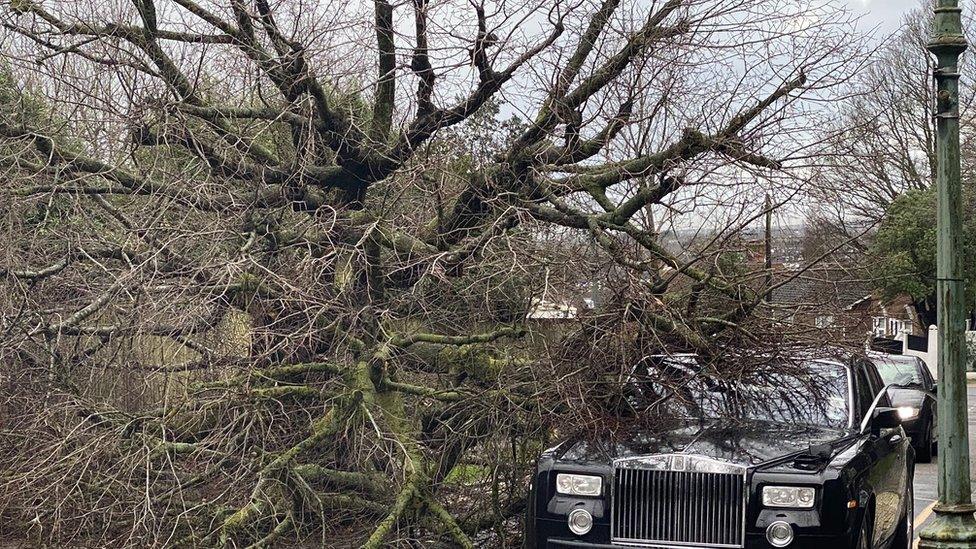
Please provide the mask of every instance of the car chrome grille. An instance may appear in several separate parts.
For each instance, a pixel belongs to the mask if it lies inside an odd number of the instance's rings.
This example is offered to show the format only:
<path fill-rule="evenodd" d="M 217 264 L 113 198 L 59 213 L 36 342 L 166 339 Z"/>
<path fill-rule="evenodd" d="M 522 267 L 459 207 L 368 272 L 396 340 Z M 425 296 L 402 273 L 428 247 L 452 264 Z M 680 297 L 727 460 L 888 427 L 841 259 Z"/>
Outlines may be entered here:
<path fill-rule="evenodd" d="M 612 498 L 611 535 L 613 542 L 649 546 L 687 546 L 717 548 L 744 548 L 745 521 L 744 517 L 746 500 L 744 468 L 741 473 L 722 473 L 646 469 L 634 464 L 619 464 L 615 465 Z"/>

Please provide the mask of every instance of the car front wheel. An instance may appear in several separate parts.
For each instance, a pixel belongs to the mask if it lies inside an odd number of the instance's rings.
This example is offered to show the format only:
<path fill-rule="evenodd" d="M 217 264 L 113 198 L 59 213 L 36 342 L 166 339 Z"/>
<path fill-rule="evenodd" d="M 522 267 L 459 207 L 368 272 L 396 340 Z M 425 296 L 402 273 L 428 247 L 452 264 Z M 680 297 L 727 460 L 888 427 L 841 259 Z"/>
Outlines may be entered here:
<path fill-rule="evenodd" d="M 857 549 L 870 549 L 870 545 L 868 535 L 868 528 L 867 524 L 870 517 L 867 515 L 865 515 L 864 522 L 861 527 L 858 540 Z"/>
<path fill-rule="evenodd" d="M 921 439 L 915 448 L 916 452 L 916 463 L 930 463 L 932 459 L 933 436 L 931 430 L 931 426 L 929 424 L 923 432 Z"/>
<path fill-rule="evenodd" d="M 913 484 L 910 476 L 908 483 L 903 516 L 897 527 L 894 539 L 890 549 L 911 549 L 914 538 L 914 505 Z"/>

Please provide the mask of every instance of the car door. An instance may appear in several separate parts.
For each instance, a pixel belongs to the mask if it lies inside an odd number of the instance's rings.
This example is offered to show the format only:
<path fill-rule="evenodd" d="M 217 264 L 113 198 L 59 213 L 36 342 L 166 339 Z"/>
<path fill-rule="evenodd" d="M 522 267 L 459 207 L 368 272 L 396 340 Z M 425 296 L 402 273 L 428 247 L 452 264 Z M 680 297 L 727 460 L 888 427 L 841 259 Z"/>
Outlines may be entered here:
<path fill-rule="evenodd" d="M 874 545 L 879 548 L 894 535 L 904 504 L 902 500 L 908 482 L 906 457 L 909 442 L 902 429 L 899 427 L 895 429 L 885 429 L 875 434 L 868 428 L 867 449 L 872 458 L 872 463 L 869 474 L 869 481 L 874 490 Z M 866 361 L 858 361 L 854 371 L 862 419 L 872 413 L 871 406 L 878 397 L 877 407 L 890 407 L 890 403 L 879 375 L 873 365 Z"/>

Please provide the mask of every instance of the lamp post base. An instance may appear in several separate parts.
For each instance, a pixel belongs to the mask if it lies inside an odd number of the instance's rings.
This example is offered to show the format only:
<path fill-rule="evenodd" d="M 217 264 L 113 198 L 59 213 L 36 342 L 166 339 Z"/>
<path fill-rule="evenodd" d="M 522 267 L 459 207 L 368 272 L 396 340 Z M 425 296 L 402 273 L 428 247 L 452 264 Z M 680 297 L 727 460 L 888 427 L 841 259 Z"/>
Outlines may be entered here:
<path fill-rule="evenodd" d="M 947 505 L 937 504 L 934 509 L 934 515 L 919 532 L 920 540 L 917 546 L 920 549 L 976 549 L 976 506 L 971 504 L 957 505 Z"/>

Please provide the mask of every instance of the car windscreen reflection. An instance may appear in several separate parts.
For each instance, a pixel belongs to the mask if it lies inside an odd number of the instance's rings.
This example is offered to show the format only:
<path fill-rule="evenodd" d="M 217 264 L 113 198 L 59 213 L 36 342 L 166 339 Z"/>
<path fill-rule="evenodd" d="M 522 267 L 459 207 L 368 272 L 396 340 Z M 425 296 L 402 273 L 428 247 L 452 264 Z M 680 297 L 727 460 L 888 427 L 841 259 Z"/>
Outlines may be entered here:
<path fill-rule="evenodd" d="M 643 362 L 633 372 L 627 390 L 627 401 L 637 412 L 662 416 L 694 418 L 721 418 L 768 421 L 833 428 L 846 428 L 850 425 L 849 382 L 846 369 L 839 365 L 824 362 L 810 361 L 770 365 L 750 371 L 738 372 L 733 376 L 723 375 L 697 364 L 691 358 L 669 359 L 650 359 Z"/>

